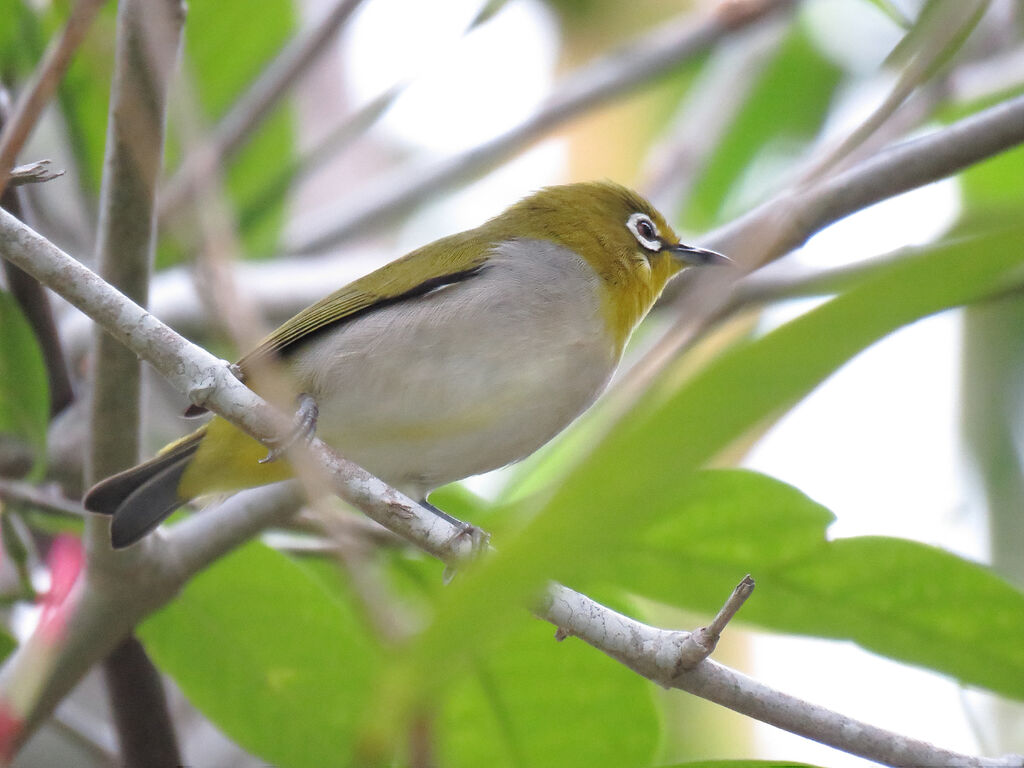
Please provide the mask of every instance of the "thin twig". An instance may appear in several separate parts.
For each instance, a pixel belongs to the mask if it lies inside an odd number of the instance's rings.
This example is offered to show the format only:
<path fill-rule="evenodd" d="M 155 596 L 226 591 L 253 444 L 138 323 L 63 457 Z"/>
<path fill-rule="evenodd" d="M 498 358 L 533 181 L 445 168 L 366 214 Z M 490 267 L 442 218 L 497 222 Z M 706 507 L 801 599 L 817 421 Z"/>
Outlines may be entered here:
<path fill-rule="evenodd" d="M 603 57 L 576 71 L 561 83 L 538 111 L 504 133 L 457 156 L 421 170 L 401 168 L 375 184 L 359 190 L 358 195 L 344 200 L 328 214 L 320 212 L 315 219 L 295 228 L 304 234 L 289 245 L 289 252 L 305 254 L 327 250 L 367 227 L 380 227 L 393 221 L 439 193 L 471 180 L 572 118 L 628 92 L 707 50 L 732 33 L 752 23 L 790 9 L 795 0 L 758 0 L 754 2 L 734 2 L 729 12 L 713 12 L 695 21 L 689 14 L 672 21 L 617 52 Z"/>
<path fill-rule="evenodd" d="M 11 170 L 18 155 L 52 96 L 69 65 L 73 54 L 84 39 L 95 17 L 104 3 L 104 0 L 78 0 L 60 36 L 51 43 L 31 80 L 18 99 L 11 118 L 0 133 L 0 194 L 6 188 Z"/>
<path fill-rule="evenodd" d="M 726 602 L 709 624 L 692 632 L 681 646 L 677 663 L 679 670 L 690 670 L 703 661 L 713 652 L 726 626 L 753 592 L 756 583 L 748 573 L 737 585 Z"/>
<path fill-rule="evenodd" d="M 44 512 L 71 519 L 82 520 L 85 516 L 85 510 L 80 504 L 61 495 L 57 491 L 49 492 L 32 484 L 20 481 L 0 479 L 0 500 L 17 505 L 25 505 Z"/>
<path fill-rule="evenodd" d="M 31 163 L 18 166 L 11 170 L 8 182 L 8 187 L 13 187 L 46 182 L 63 176 L 65 172 L 63 169 L 54 171 L 50 168 L 51 162 L 48 158 Z"/>
<path fill-rule="evenodd" d="M 197 179 L 204 177 L 211 169 L 211 163 L 221 167 L 243 147 L 246 141 L 262 123 L 292 86 L 324 52 L 363 0 L 337 0 L 325 18 L 312 27 L 306 34 L 294 37 L 271 62 L 243 95 L 237 99 L 212 132 L 209 147 L 203 153 L 187 155 L 184 163 L 165 185 L 161 196 L 159 216 L 161 220 L 176 213 L 189 199 L 189 194 Z"/>

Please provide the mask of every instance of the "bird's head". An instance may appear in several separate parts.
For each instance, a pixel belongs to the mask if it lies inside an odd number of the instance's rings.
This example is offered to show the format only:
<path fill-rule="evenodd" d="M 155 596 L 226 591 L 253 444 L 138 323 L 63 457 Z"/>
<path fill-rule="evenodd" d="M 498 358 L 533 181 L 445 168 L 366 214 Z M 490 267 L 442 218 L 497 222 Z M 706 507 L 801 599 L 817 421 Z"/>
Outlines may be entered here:
<path fill-rule="evenodd" d="M 507 236 L 549 240 L 574 252 L 590 265 L 601 280 L 608 326 L 620 349 L 634 328 L 649 310 L 670 278 L 688 266 L 730 263 L 728 258 L 712 251 L 683 244 L 661 214 L 642 196 L 616 183 L 603 181 L 570 184 L 545 188 L 520 201 L 490 223 Z"/>

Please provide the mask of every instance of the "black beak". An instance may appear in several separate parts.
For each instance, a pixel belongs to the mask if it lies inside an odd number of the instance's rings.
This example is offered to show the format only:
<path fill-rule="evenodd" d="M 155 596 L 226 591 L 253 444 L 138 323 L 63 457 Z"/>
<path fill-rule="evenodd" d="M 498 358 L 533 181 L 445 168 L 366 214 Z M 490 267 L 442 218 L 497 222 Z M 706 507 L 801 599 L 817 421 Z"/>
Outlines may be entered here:
<path fill-rule="evenodd" d="M 679 243 L 675 245 L 667 245 L 666 250 L 682 261 L 690 265 L 700 266 L 705 265 L 734 265 L 734 261 L 728 257 L 714 251 L 700 248 Z"/>

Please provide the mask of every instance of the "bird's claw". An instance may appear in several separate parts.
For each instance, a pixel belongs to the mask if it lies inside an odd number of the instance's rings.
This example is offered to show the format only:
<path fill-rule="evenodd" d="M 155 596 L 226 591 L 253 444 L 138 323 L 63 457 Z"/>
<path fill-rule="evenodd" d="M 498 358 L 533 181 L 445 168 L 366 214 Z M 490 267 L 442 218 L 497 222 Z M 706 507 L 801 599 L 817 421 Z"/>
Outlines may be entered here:
<path fill-rule="evenodd" d="M 489 548 L 490 534 L 477 526 L 461 521 L 457 521 L 458 531 L 450 537 L 446 543 L 446 548 L 449 547 L 462 537 L 468 537 L 470 541 L 470 550 L 467 556 L 460 558 L 459 562 L 447 563 L 442 576 L 443 583 L 447 585 L 453 580 L 458 570 L 459 565 L 468 561 L 474 561 L 483 555 Z"/>
<path fill-rule="evenodd" d="M 271 441 L 267 455 L 259 460 L 260 464 L 270 463 L 281 459 L 289 449 L 300 441 L 307 443 L 312 439 L 315 434 L 319 411 L 316 401 L 311 395 L 304 393 L 299 395 L 297 408 L 294 418 L 292 427 L 287 435 L 280 439 Z"/>

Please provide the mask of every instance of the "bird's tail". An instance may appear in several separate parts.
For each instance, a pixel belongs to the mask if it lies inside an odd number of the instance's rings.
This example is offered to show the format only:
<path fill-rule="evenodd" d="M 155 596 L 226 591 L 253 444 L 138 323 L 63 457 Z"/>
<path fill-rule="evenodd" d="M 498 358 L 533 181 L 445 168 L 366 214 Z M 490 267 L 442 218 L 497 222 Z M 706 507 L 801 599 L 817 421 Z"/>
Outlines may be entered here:
<path fill-rule="evenodd" d="M 179 495 L 180 481 L 208 429 L 204 426 L 168 446 L 152 459 L 101 481 L 89 490 L 82 502 L 88 511 L 114 515 L 111 527 L 111 541 L 114 548 L 123 548 L 138 541 L 187 500 Z"/>

